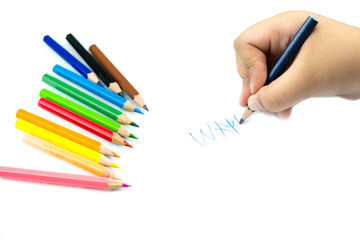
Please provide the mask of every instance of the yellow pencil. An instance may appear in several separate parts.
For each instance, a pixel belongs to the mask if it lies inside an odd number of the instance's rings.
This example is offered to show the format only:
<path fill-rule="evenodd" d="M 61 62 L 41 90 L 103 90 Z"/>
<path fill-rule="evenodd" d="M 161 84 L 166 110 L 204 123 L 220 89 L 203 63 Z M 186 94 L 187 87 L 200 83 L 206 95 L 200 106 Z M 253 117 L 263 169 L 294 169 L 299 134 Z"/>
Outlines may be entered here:
<path fill-rule="evenodd" d="M 71 152 L 39 138 L 30 134 L 24 134 L 23 141 L 31 146 L 41 150 L 54 156 L 58 158 L 66 161 L 72 164 L 88 171 L 96 175 L 104 177 L 109 177 L 118 180 L 122 180 L 116 176 L 111 170 L 104 166 L 92 161 L 85 158 L 77 154 Z"/>
<path fill-rule="evenodd" d="M 119 168 L 116 164 L 112 163 L 109 159 L 98 152 L 95 151 L 65 138 L 51 132 L 47 130 L 37 126 L 22 119 L 18 119 L 15 124 L 15 127 L 25 132 L 40 138 L 62 148 L 88 159 L 106 166 L 109 166 Z"/>
<path fill-rule="evenodd" d="M 84 146 L 101 153 L 105 155 L 120 157 L 108 148 L 107 148 L 100 142 L 78 133 L 62 126 L 29 112 L 22 109 L 19 109 L 16 114 L 16 117 L 22 119 L 52 132 Z M 40 100 L 39 103 L 40 105 Z"/>

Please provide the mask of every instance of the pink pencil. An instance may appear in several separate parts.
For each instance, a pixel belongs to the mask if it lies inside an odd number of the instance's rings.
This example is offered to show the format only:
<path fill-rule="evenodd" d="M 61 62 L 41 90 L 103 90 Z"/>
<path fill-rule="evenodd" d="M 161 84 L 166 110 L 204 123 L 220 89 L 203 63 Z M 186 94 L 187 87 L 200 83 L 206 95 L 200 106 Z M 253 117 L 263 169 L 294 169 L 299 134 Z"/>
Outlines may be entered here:
<path fill-rule="evenodd" d="M 111 178 L 102 177 L 96 176 L 91 176 L 72 174 L 45 171 L 26 169 L 17 168 L 0 166 L 0 177 L 3 178 L 20 180 L 38 182 L 53 184 L 73 186 L 80 187 L 100 189 L 106 190 L 110 190 L 117 189 L 125 187 L 130 187 L 130 185 L 125 184 Z"/>

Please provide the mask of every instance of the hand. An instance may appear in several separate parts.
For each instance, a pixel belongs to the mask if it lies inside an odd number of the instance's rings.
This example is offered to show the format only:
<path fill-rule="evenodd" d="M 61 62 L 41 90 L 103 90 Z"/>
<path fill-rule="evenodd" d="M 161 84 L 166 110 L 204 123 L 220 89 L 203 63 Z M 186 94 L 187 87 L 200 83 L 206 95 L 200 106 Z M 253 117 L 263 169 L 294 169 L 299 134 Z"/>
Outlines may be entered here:
<path fill-rule="evenodd" d="M 293 11 L 280 14 L 258 23 L 244 31 L 234 42 L 234 47 L 236 51 L 237 69 L 243 80 L 243 85 L 239 104 L 244 107 L 247 103 L 251 109 L 278 113 L 279 117 L 284 118 L 288 117 L 293 106 L 306 98 L 322 96 L 339 96 L 350 99 L 360 99 L 360 29 L 352 26 L 341 23 L 317 14 L 300 11 Z M 268 72 L 306 19 L 309 14 L 315 17 L 319 22 L 312 33 L 303 45 L 291 66 L 277 79 L 267 86 L 263 86 Z"/>

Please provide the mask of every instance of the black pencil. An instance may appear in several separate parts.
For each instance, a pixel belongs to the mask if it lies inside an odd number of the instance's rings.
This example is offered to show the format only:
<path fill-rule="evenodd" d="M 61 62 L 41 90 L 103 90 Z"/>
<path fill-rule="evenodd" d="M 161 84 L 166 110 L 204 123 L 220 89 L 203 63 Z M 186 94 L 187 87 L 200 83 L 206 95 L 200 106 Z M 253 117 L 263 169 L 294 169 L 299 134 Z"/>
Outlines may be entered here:
<path fill-rule="evenodd" d="M 71 33 L 66 36 L 67 41 L 68 41 L 72 46 L 79 54 L 92 69 L 100 78 L 111 91 L 123 97 L 124 97 L 124 94 L 121 89 L 120 86 L 112 77 L 103 67 L 81 44 Z"/>

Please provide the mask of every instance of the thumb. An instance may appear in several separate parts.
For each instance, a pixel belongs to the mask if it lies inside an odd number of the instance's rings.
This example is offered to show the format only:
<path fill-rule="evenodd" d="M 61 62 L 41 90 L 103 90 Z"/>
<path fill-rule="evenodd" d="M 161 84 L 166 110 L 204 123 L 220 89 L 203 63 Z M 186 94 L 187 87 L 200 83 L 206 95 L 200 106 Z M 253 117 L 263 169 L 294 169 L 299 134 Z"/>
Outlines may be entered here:
<path fill-rule="evenodd" d="M 253 110 L 263 110 L 273 112 L 280 112 L 289 108 L 290 108 L 299 102 L 311 96 L 311 94 L 314 88 L 313 83 L 304 75 L 304 71 L 301 71 L 301 68 L 296 66 L 291 66 L 288 70 L 273 82 L 270 84 L 259 89 L 257 93 L 249 97 L 248 102 L 248 106 Z"/>

